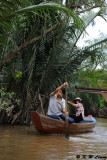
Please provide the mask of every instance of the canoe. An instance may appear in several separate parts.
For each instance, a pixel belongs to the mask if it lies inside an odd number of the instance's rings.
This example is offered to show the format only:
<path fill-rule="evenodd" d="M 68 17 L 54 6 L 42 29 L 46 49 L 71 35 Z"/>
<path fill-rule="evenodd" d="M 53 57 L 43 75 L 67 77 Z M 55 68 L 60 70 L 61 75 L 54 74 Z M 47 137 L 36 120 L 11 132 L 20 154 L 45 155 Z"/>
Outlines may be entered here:
<path fill-rule="evenodd" d="M 62 120 L 55 120 L 57 119 L 50 118 L 46 116 L 41 115 L 37 112 L 32 112 L 32 119 L 34 123 L 36 130 L 40 133 L 56 134 L 64 134 L 65 132 L 65 122 Z M 69 124 L 69 132 L 70 134 L 83 133 L 89 132 L 93 131 L 93 129 L 95 126 L 96 122 L 95 118 L 90 116 L 91 117 L 85 117 L 84 120 L 78 123 Z"/>

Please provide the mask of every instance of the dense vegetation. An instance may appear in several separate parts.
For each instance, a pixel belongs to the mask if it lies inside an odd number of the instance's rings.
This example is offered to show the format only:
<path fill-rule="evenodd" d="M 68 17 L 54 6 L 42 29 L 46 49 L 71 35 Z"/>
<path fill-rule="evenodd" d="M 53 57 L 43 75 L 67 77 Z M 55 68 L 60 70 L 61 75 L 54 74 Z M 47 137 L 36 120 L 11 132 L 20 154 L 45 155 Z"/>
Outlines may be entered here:
<path fill-rule="evenodd" d="M 43 113 L 47 111 L 48 101 L 49 95 L 51 91 L 64 82 L 65 73 L 67 75 L 69 83 L 73 82 L 73 87 L 77 84 L 83 84 L 79 81 L 85 79 L 92 80 L 95 87 L 103 87 L 107 89 L 105 69 L 103 72 L 95 71 L 88 73 L 87 64 L 93 64 L 93 68 L 95 68 L 97 60 L 102 60 L 105 56 L 107 38 L 104 37 L 94 42 L 88 46 L 81 49 L 76 46 L 81 36 L 81 35 L 85 34 L 85 31 L 88 26 L 93 23 L 94 19 L 99 16 L 105 19 L 106 12 L 105 9 L 105 0 L 97 1 L 99 0 L 90 0 L 92 1 L 84 0 L 66 0 L 64 4 L 61 0 L 54 1 L 38 0 L 24 0 L 23 2 L 20 0 L 10 0 L 8 1 L 1 1 L 0 4 L 3 7 L 0 11 L 0 59 L 1 63 L 0 67 L 4 85 L 9 96 L 12 92 L 16 93 L 18 104 L 15 103 L 14 112 L 15 118 L 11 119 L 11 123 L 16 122 L 23 124 L 29 124 L 31 117 L 31 110 L 37 110 Z M 104 75 L 105 73 L 104 83 L 102 83 L 101 75 Z M 90 96 L 85 95 L 84 99 L 88 99 L 90 102 Z M 93 98 L 93 107 L 98 101 Z M 76 96 L 76 93 L 70 93 L 70 97 Z M 93 10 L 94 8 L 99 8 L 95 13 Z M 100 104 L 106 104 L 100 99 Z M 99 83 L 96 86 L 96 80 Z M 0 92 L 4 92 L 3 88 Z M 3 99 L 1 101 L 1 107 L 2 105 Z M 8 108 L 6 104 L 4 108 Z M 13 109 L 11 113 L 13 114 Z M 92 104 L 88 104 L 92 106 Z"/>

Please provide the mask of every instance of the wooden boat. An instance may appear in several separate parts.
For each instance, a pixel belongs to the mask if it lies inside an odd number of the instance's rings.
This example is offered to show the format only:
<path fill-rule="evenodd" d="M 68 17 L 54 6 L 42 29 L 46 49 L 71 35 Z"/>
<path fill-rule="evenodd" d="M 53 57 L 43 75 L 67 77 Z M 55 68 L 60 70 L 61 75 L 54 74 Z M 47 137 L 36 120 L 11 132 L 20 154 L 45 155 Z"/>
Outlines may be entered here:
<path fill-rule="evenodd" d="M 32 116 L 35 127 L 38 132 L 43 133 L 51 133 L 55 134 L 57 133 L 64 134 L 65 132 L 65 122 L 62 120 L 58 120 L 50 118 L 46 116 L 41 115 L 40 116 L 38 112 L 32 112 Z M 69 130 L 70 134 L 82 133 L 91 132 L 95 126 L 96 122 L 96 121 L 93 117 L 89 116 L 91 117 L 85 117 L 84 120 L 78 123 L 69 124 Z"/>

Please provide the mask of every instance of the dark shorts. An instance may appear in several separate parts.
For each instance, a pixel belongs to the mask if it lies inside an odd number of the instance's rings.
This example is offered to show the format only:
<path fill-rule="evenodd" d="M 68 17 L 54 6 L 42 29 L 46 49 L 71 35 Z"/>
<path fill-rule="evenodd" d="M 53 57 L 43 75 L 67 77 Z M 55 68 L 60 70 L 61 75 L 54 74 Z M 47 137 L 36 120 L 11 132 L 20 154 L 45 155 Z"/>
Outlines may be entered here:
<path fill-rule="evenodd" d="M 83 120 L 82 115 L 81 113 L 79 116 L 73 115 L 69 115 L 69 117 L 73 118 L 75 120 L 74 123 L 77 123 Z"/>

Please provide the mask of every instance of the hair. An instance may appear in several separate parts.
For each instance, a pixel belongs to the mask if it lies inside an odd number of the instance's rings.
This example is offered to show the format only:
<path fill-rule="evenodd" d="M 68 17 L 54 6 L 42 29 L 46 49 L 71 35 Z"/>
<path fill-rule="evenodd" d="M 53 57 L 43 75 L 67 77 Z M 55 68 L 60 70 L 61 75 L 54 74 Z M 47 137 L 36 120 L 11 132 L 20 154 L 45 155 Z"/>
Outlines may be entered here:
<path fill-rule="evenodd" d="M 63 94 L 65 94 L 65 88 L 61 88 Z"/>

